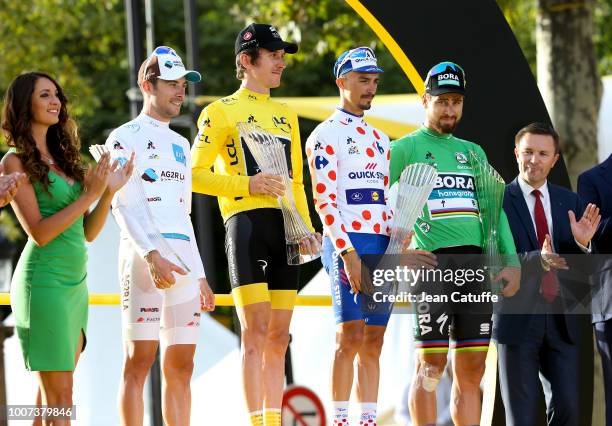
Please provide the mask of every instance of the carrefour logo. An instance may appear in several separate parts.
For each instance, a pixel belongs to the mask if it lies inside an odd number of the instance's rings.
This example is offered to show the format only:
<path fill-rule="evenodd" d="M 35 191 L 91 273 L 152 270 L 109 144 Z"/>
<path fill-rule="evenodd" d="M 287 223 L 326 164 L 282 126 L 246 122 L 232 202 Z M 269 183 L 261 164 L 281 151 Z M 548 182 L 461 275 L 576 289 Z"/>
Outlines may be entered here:
<path fill-rule="evenodd" d="M 319 170 L 325 168 L 329 163 L 329 162 L 325 157 L 321 156 L 316 156 L 315 159 L 315 166 L 317 170 Z"/>

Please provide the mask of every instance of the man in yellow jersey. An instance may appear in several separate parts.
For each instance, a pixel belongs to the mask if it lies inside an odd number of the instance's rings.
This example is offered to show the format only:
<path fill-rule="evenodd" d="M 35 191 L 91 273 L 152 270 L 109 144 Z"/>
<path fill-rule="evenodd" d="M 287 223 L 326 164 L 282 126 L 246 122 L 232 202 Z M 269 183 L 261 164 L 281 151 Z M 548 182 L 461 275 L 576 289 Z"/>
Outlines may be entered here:
<path fill-rule="evenodd" d="M 217 196 L 226 229 L 226 251 L 233 297 L 241 324 L 242 372 L 244 392 L 252 425 L 279 425 L 284 381 L 284 358 L 289 340 L 288 332 L 297 290 L 298 271 L 296 266 L 288 266 L 287 260 L 283 220 L 277 199 L 286 190 L 280 177 L 260 172 L 254 159 L 246 144 L 241 139 L 236 127 L 239 122 L 254 123 L 274 135 L 283 142 L 297 208 L 305 223 L 312 229 L 302 179 L 303 163 L 297 115 L 285 105 L 270 99 L 270 89 L 279 87 L 285 66 L 284 55 L 294 53 L 299 49 L 296 44 L 283 41 L 275 28 L 267 24 L 251 24 L 239 33 L 235 43 L 237 78 L 242 81 L 241 87 L 233 94 L 212 103 L 203 110 L 198 121 L 199 132 L 193 148 L 193 191 Z"/>

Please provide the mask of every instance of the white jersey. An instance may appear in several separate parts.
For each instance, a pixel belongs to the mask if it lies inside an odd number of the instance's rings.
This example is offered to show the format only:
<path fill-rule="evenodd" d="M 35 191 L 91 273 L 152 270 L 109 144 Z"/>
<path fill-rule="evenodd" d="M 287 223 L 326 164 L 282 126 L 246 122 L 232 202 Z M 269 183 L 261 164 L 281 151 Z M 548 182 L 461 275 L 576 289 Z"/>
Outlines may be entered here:
<path fill-rule="evenodd" d="M 314 202 L 324 227 L 324 233 L 331 237 L 337 250 L 341 251 L 353 246 L 346 232 L 390 235 L 390 221 L 392 213 L 388 204 L 390 145 L 389 138 L 382 132 L 367 124 L 362 117 L 337 109 L 331 117 L 317 126 L 307 140 L 306 148 L 312 183 Z"/>
<path fill-rule="evenodd" d="M 164 238 L 190 241 L 195 261 L 194 277 L 201 278 L 205 276 L 190 217 L 191 207 L 191 162 L 190 145 L 187 139 L 170 129 L 168 123 L 156 120 L 142 112 L 138 117 L 112 131 L 105 144 L 111 154 L 111 158 L 126 162 L 132 152 L 135 153 L 135 172 L 140 178 L 152 218 L 159 231 Z M 138 222 L 132 219 L 126 206 L 134 204 L 133 200 L 127 200 L 126 191 L 119 190 L 112 201 L 113 213 L 121 229 L 121 238 L 130 240 L 141 257 L 155 248 Z"/>

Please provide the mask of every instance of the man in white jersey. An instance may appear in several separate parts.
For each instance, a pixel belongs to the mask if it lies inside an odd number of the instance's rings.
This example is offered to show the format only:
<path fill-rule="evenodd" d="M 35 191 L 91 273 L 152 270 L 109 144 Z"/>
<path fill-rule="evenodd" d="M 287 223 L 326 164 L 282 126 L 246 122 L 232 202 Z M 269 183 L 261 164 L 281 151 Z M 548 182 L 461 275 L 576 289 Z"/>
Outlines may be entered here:
<path fill-rule="evenodd" d="M 315 205 L 324 227 L 322 262 L 330 277 L 334 310 L 337 327 L 336 348 L 332 371 L 332 394 L 334 406 L 333 424 L 348 425 L 348 405 L 353 379 L 353 364 L 356 357 L 358 363 L 357 398 L 361 404 L 361 424 L 375 425 L 379 375 L 379 358 L 390 311 L 390 306 L 370 309 L 372 299 L 362 293 L 362 269 L 364 265 L 371 270 L 375 267 L 375 260 L 365 255 L 379 255 L 384 253 L 389 242 L 391 211 L 387 203 L 389 184 L 389 138 L 382 132 L 367 124 L 363 118 L 364 111 L 370 108 L 377 89 L 379 73 L 384 71 L 378 67 L 374 52 L 365 46 L 344 52 L 336 61 L 334 73 L 339 90 L 341 105 L 329 119 L 319 125 L 308 138 L 306 149 L 311 174 Z"/>
<path fill-rule="evenodd" d="M 143 110 L 138 117 L 114 130 L 105 142 L 113 158 L 127 159 L 133 151 L 135 155 L 135 174 L 140 176 L 142 200 L 135 200 L 134 191 L 130 192 L 124 187 L 113 199 L 112 210 L 121 231 L 119 255 L 119 274 L 122 287 L 122 322 L 125 356 L 119 394 L 119 408 L 122 425 L 143 425 L 143 386 L 160 342 L 162 353 L 163 392 L 162 411 L 166 425 L 188 425 L 191 408 L 190 380 L 193 368 L 193 358 L 198 337 L 201 310 L 209 311 L 214 308 L 214 295 L 208 286 L 190 218 L 191 202 L 191 170 L 190 145 L 187 140 L 169 128 L 170 119 L 178 115 L 184 99 L 187 82 L 199 82 L 201 77 L 198 72 L 185 70 L 180 58 L 173 49 L 161 45 L 141 66 L 137 77 L 144 99 Z M 154 243 L 154 234 L 161 234 L 171 256 L 165 253 L 165 258 Z"/>

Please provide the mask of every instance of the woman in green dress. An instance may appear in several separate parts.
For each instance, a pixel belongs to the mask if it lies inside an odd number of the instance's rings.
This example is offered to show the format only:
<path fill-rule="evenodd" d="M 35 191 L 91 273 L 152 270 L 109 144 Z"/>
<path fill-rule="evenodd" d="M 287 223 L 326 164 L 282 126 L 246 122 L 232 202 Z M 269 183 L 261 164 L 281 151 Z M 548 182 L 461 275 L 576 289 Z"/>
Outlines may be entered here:
<path fill-rule="evenodd" d="M 88 312 L 88 294 L 86 285 L 87 255 L 85 241 L 92 241 L 103 228 L 114 193 L 128 180 L 132 167 L 132 160 L 119 169 L 116 163 L 111 165 L 108 154 L 104 155 L 96 167 L 85 170 L 81 162 L 79 151 L 80 145 L 75 122 L 68 116 L 67 101 L 59 84 L 45 73 L 27 73 L 19 76 L 12 82 L 5 95 L 2 126 L 6 141 L 13 149 L 1 160 L 5 173 L 24 172 L 30 181 L 22 185 L 11 204 L 21 225 L 29 237 L 16 268 L 11 285 L 11 301 L 26 368 L 37 373 L 43 404 L 51 406 L 72 406 L 73 373 L 80 353 L 84 349 Z M 69 418 L 52 419 L 48 424 L 59 425 L 69 424 Z M 98 199 L 97 206 L 89 213 L 89 206 Z"/>

